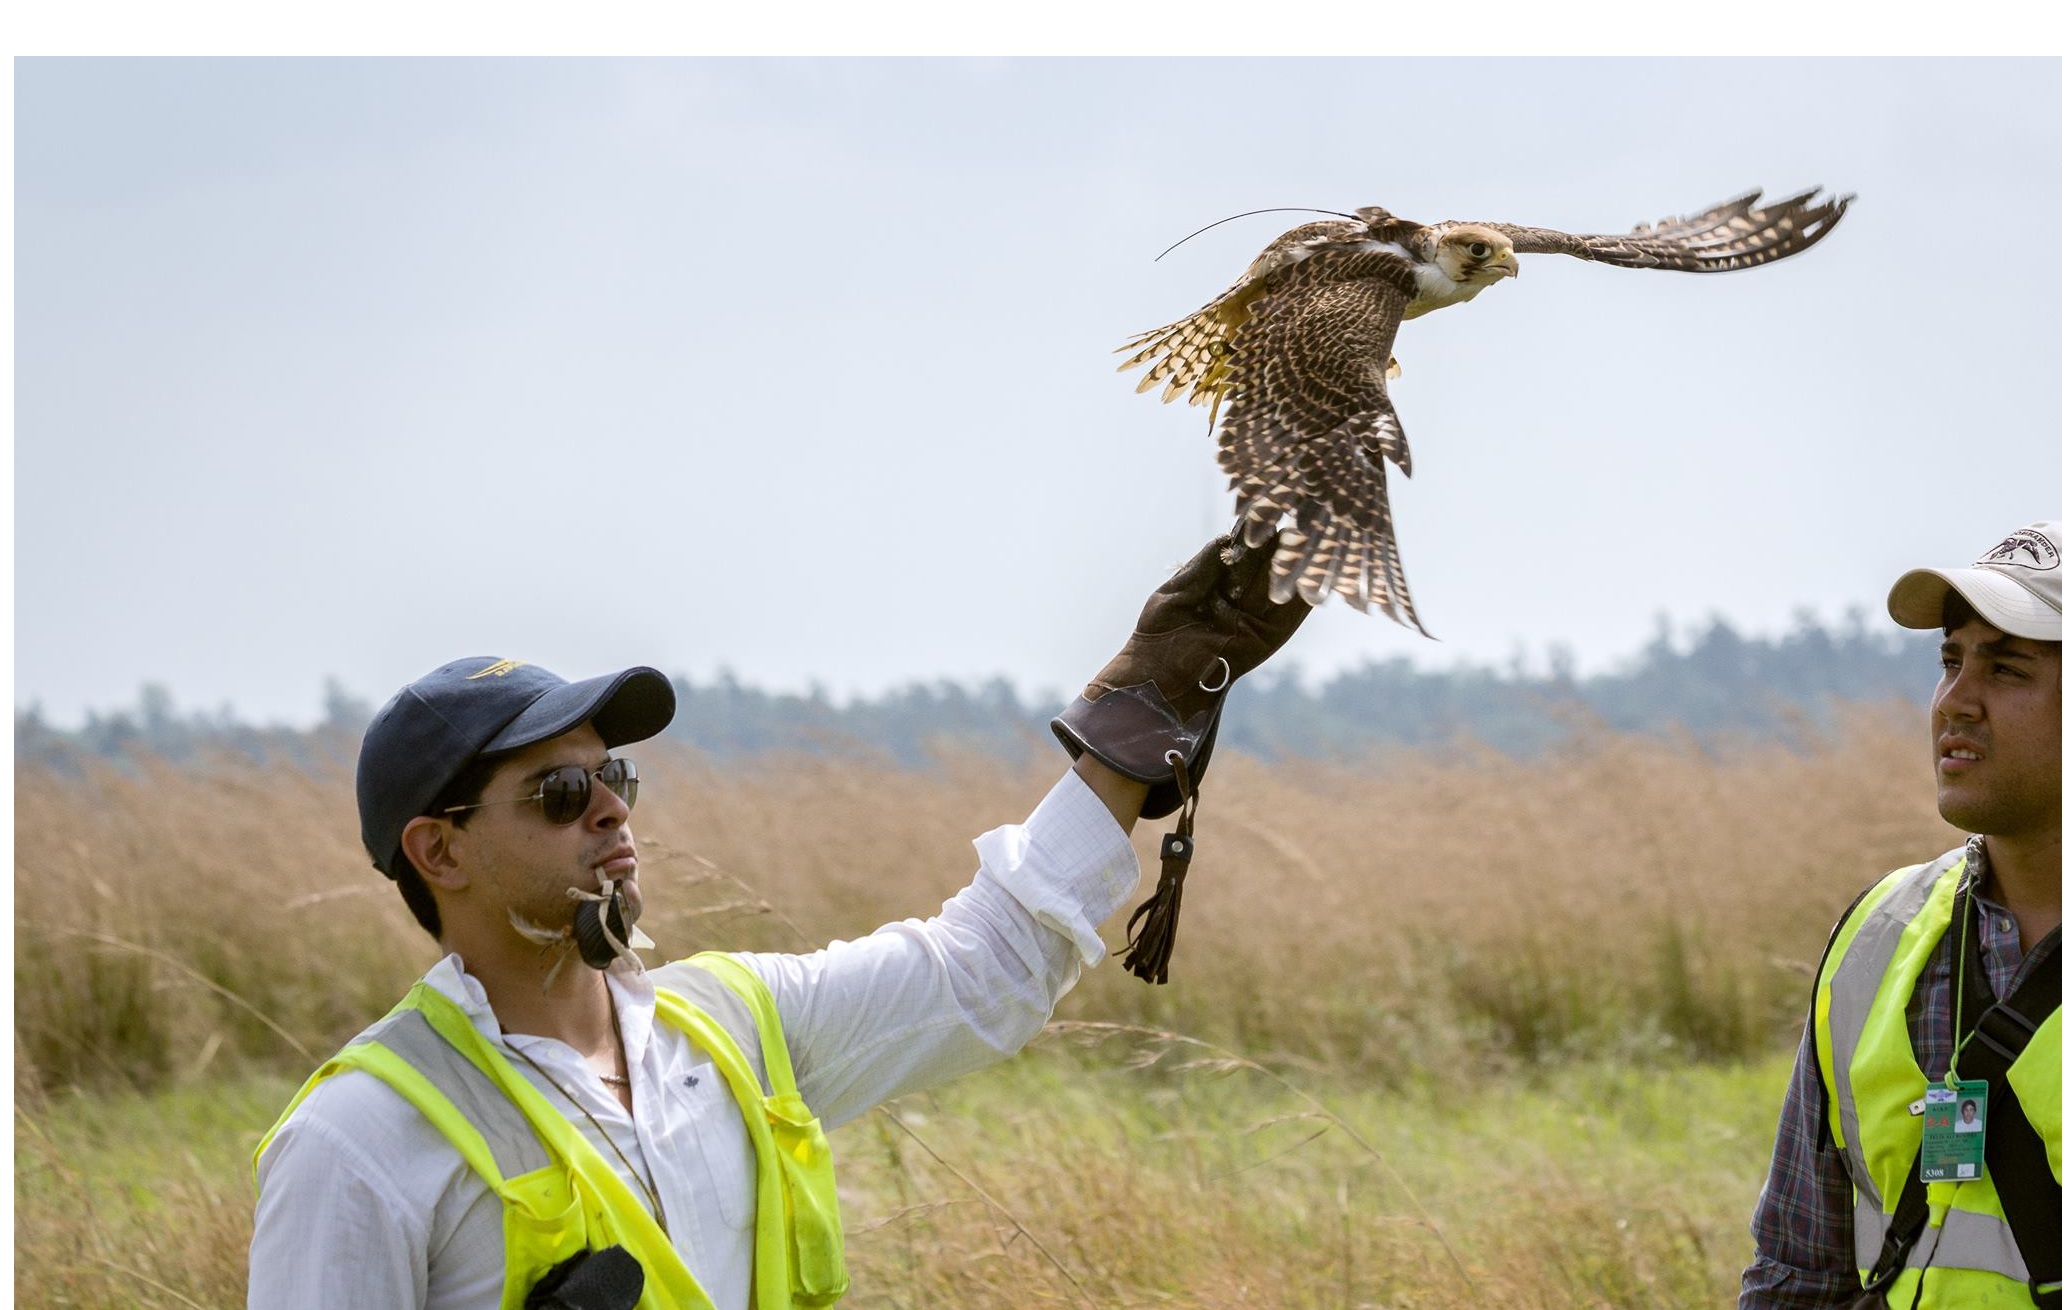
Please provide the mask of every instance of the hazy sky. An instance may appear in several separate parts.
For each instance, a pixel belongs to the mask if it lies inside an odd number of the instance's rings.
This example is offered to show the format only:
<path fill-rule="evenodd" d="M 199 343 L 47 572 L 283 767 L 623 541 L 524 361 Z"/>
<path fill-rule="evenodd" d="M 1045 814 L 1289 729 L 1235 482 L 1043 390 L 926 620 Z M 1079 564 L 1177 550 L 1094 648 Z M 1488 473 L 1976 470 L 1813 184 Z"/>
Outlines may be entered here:
<path fill-rule="evenodd" d="M 917 680 L 1009 677 L 1027 690 L 1076 688 L 1114 650 L 1148 590 L 1232 515 L 1203 411 L 1136 395 L 1110 351 L 1133 332 L 1190 313 L 1300 214 L 1247 217 L 1152 257 L 1203 223 L 1262 205 L 1382 206 L 1419 220 L 1479 218 L 1613 233 L 1761 186 L 1776 194 L 1819 183 L 1861 198 L 1825 244 L 1784 264 L 1708 279 L 1527 257 L 1521 278 L 1403 329 L 1394 396 L 1416 453 L 1416 478 L 1392 481 L 1398 535 L 1419 611 L 1440 642 L 1331 603 L 1288 652 L 1311 675 L 1403 654 L 1434 668 L 1568 646 L 1590 671 L 1638 651 L 1664 615 L 1678 633 L 1719 614 L 1750 635 L 1869 610 L 1907 566 L 1965 563 L 2017 524 L 2061 514 L 2061 62 L 2027 61 L 1313 60 L 630 61 L 28 60 L 16 62 L 16 701 L 66 725 L 162 682 L 180 705 L 306 723 L 328 674 L 372 701 L 449 657 L 495 653 L 583 676 L 630 664 L 847 696 Z"/>

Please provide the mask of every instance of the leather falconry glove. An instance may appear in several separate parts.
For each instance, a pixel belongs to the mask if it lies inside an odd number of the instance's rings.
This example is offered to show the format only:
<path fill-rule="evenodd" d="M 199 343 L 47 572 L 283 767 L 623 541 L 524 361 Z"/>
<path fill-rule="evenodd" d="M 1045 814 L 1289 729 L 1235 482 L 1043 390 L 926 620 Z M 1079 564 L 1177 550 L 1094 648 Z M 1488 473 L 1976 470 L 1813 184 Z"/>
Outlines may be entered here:
<path fill-rule="evenodd" d="M 1050 726 L 1074 759 L 1087 752 L 1116 772 L 1151 786 L 1140 815 L 1154 819 L 1181 810 L 1177 831 L 1164 838 L 1158 892 L 1130 917 L 1130 946 L 1124 967 L 1149 982 L 1165 982 L 1191 840 L 1197 786 L 1211 756 L 1223 704 L 1232 683 L 1263 663 L 1289 639 L 1313 607 L 1298 599 L 1280 605 L 1269 599 L 1269 568 L 1277 541 L 1244 548 L 1226 534 L 1208 543 L 1148 599 L 1130 639 Z"/>

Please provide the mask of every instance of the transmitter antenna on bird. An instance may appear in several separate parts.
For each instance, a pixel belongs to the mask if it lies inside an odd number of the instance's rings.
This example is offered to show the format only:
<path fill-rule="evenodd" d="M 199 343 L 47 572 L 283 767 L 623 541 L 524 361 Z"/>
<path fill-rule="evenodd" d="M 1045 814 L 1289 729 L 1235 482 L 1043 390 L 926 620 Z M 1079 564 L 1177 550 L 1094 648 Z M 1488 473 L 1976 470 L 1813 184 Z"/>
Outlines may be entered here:
<path fill-rule="evenodd" d="M 1208 230 L 1227 222 L 1244 217 L 1273 212 L 1305 212 L 1327 214 L 1358 221 L 1357 215 L 1310 207 L 1275 207 L 1244 212 L 1224 218 L 1195 231 L 1166 249 L 1152 260 L 1157 262 L 1179 246 Z"/>

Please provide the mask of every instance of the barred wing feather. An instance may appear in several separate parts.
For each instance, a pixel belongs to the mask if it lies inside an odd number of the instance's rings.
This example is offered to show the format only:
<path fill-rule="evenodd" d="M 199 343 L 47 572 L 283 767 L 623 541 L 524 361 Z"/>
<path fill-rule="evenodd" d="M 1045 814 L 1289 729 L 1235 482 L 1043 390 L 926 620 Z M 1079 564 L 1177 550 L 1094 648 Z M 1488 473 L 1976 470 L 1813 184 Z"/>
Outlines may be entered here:
<path fill-rule="evenodd" d="M 1854 198 L 1851 194 L 1820 199 L 1821 188 L 1814 188 L 1759 207 L 1760 190 L 1751 191 L 1696 215 L 1640 225 L 1625 235 L 1576 235 L 1555 230 L 1496 223 L 1479 224 L 1508 236 L 1517 254 L 1556 253 L 1617 266 L 1695 272 L 1721 272 L 1756 266 L 1802 252 L 1823 239 L 1836 225 Z"/>
<path fill-rule="evenodd" d="M 1272 275 L 1318 252 L 1328 253 L 1345 243 L 1356 242 L 1369 235 L 1365 223 L 1336 221 L 1303 224 L 1278 237 L 1255 258 L 1243 277 L 1212 301 L 1184 319 L 1136 335 L 1116 351 L 1130 353 L 1117 372 L 1148 366 L 1137 386 L 1138 394 L 1163 384 L 1162 402 L 1169 403 L 1184 390 L 1191 405 L 1216 404 L 1226 395 L 1232 373 L 1234 338 L 1251 312 L 1255 301 L 1267 290 Z"/>
<path fill-rule="evenodd" d="M 1190 388 L 1189 403 L 1199 405 L 1218 400 L 1226 389 L 1235 323 L 1240 323 L 1248 307 L 1237 302 L 1249 284 L 1240 283 L 1187 318 L 1138 334 L 1116 352 L 1132 352 L 1116 371 L 1148 366 L 1136 389 L 1139 394 L 1161 384 L 1164 388 L 1160 400 L 1168 403 Z"/>
<path fill-rule="evenodd" d="M 1296 595 L 1315 606 L 1334 592 L 1361 611 L 1376 608 L 1420 630 L 1395 541 L 1386 485 L 1387 461 L 1409 471 L 1408 443 L 1385 391 L 1385 364 L 1413 286 L 1400 260 L 1380 253 L 1348 252 L 1295 264 L 1274 275 L 1236 334 L 1227 408 L 1221 423 L 1219 461 L 1235 492 L 1247 544 L 1260 547 L 1290 518 L 1272 563 L 1272 596 L 1282 602 Z"/>

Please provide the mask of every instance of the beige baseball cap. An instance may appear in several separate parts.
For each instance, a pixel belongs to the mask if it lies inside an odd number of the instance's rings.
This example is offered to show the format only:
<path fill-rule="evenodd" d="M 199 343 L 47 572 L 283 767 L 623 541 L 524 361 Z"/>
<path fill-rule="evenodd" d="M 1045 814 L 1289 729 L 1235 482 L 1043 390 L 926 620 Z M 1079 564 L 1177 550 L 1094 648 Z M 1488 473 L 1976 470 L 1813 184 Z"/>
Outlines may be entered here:
<path fill-rule="evenodd" d="M 2061 521 L 2040 521 L 2018 529 L 1985 552 L 1967 569 L 1915 569 L 1898 578 L 1886 602 L 1891 617 L 1904 628 L 1940 629 L 1944 600 L 1951 589 L 1959 593 L 1986 622 L 2006 633 L 2034 640 L 2060 642 L 2062 592 Z"/>

